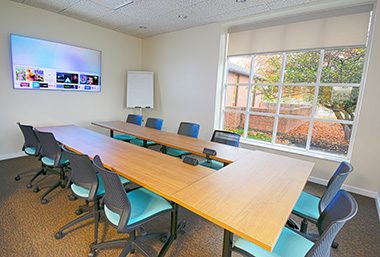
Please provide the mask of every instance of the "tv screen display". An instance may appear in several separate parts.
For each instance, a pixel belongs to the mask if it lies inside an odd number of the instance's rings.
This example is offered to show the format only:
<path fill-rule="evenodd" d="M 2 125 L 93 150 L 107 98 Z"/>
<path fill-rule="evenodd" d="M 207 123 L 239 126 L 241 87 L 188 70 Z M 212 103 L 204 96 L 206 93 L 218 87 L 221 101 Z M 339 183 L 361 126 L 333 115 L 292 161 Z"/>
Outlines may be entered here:
<path fill-rule="evenodd" d="M 101 51 L 94 50 L 80 47 L 33 38 L 19 35 L 11 34 L 10 38 L 13 75 L 13 85 L 15 89 L 48 90 L 85 91 L 98 92 L 101 90 Z"/>

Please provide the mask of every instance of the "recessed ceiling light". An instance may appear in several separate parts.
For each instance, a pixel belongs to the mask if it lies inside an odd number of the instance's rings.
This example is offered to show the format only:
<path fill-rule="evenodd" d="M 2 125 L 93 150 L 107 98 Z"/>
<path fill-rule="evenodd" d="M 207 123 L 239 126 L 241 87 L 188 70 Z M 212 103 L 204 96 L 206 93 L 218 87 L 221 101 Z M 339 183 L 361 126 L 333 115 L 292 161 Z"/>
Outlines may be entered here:
<path fill-rule="evenodd" d="M 147 27 L 142 25 L 138 27 L 141 29 L 147 29 Z"/>
<path fill-rule="evenodd" d="M 178 18 L 181 19 L 187 19 L 188 17 L 188 16 L 184 14 L 182 14 L 178 15 Z"/>
<path fill-rule="evenodd" d="M 126 6 L 134 3 L 134 0 L 90 0 L 98 4 L 111 9 L 116 10 Z"/>
<path fill-rule="evenodd" d="M 243 3 L 247 1 L 248 0 L 236 0 L 237 3 Z"/>

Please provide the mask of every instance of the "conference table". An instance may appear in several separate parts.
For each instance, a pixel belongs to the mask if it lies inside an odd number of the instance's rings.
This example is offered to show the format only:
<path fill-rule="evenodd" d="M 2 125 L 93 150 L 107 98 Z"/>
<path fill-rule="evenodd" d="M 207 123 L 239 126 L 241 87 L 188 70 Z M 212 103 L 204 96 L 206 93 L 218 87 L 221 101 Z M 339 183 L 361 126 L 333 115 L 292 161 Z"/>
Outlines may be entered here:
<path fill-rule="evenodd" d="M 85 153 L 91 157 L 100 155 L 106 167 L 134 182 L 152 191 L 218 225 L 224 229 L 223 257 L 231 256 L 233 240 L 233 234 L 254 243 L 271 252 L 295 204 L 305 185 L 313 167 L 313 163 L 260 151 L 252 151 L 233 147 L 198 139 L 184 140 L 175 134 L 137 126 L 141 132 L 133 126 L 126 129 L 116 126 L 119 122 L 112 122 L 109 129 L 130 134 L 134 136 L 201 155 L 204 147 L 217 149 L 217 154 L 214 158 L 229 164 L 218 172 L 199 165 L 194 166 L 183 163 L 179 158 L 172 157 L 155 151 L 116 140 L 90 130 L 71 125 L 39 128 L 37 130 L 52 132 L 59 141 L 73 151 Z M 103 127 L 107 128 L 104 122 L 95 122 Z M 187 141 L 191 143 L 186 146 Z"/>

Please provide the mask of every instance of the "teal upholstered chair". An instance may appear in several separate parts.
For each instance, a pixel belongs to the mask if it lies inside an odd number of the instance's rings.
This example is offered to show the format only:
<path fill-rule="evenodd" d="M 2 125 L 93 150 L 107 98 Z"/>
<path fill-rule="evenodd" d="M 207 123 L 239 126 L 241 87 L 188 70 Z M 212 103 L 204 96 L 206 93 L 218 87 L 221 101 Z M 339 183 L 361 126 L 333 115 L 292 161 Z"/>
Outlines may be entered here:
<path fill-rule="evenodd" d="M 22 152 L 23 150 L 25 154 L 29 156 L 39 157 L 40 149 L 40 144 L 36 135 L 33 127 L 29 125 L 23 125 L 18 122 L 17 124 L 19 127 L 23 135 L 24 139 L 24 143 L 22 147 Z M 34 173 L 34 175 L 31 179 L 27 185 L 27 188 L 31 188 L 33 183 L 36 178 L 43 174 L 45 174 L 45 170 L 43 166 L 42 167 L 37 173 L 35 169 L 34 169 L 18 174 L 14 179 L 18 182 L 21 178 L 23 176 L 30 173 Z"/>
<path fill-rule="evenodd" d="M 140 126 L 142 125 L 142 121 L 143 119 L 142 115 L 130 114 L 127 117 L 126 122 L 129 123 L 134 124 Z M 136 137 L 126 134 L 117 134 L 119 135 L 114 135 L 113 138 L 124 141 L 128 142 L 136 138 Z"/>
<path fill-rule="evenodd" d="M 341 189 L 341 187 L 348 176 L 353 170 L 353 168 L 351 164 L 347 162 L 341 162 L 341 163 L 328 182 L 326 190 L 321 198 L 312 194 L 306 192 L 302 192 L 292 212 L 303 219 L 301 226 L 301 232 L 307 233 L 307 226 L 309 221 L 316 224 L 320 214 L 324 209 L 331 201 L 335 196 L 337 192 Z"/>
<path fill-rule="evenodd" d="M 240 143 L 240 136 L 239 134 L 228 131 L 219 130 L 215 130 L 211 139 L 212 142 L 214 142 L 228 145 L 236 147 L 239 147 Z M 199 164 L 206 167 L 211 168 L 215 170 L 218 170 L 224 167 L 224 163 L 215 160 L 209 159 L 206 160 L 199 163 Z"/>
<path fill-rule="evenodd" d="M 92 202 L 92 211 L 84 214 L 63 226 L 55 235 L 55 239 L 61 239 L 68 233 L 67 230 L 72 227 L 84 221 L 92 218 L 95 220 L 94 235 L 94 243 L 97 243 L 98 237 L 98 226 L 100 215 L 100 200 L 104 194 L 104 185 L 99 174 L 97 174 L 93 164 L 87 155 L 78 154 L 64 149 L 64 153 L 70 164 L 70 172 L 71 190 L 77 198 L 85 200 L 87 204 Z M 119 176 L 120 182 L 124 185 L 129 183 L 129 180 L 123 177 Z"/>
<path fill-rule="evenodd" d="M 112 247 L 123 247 L 122 253 L 118 256 L 126 256 L 131 252 L 137 251 L 141 253 L 145 256 L 151 256 L 141 244 L 144 240 L 150 240 L 161 237 L 168 234 L 152 234 L 142 235 L 137 237 L 136 230 L 144 224 L 151 221 L 164 214 L 172 212 L 172 205 L 163 198 L 142 187 L 128 192 L 126 192 L 116 173 L 106 170 L 103 166 L 99 156 L 95 156 L 94 161 L 95 167 L 103 180 L 105 192 L 103 200 L 104 204 L 104 212 L 106 217 L 110 224 L 117 228 L 118 233 L 129 233 L 129 240 L 116 240 L 92 245 L 90 256 L 94 256 L 102 249 Z"/>
<path fill-rule="evenodd" d="M 343 190 L 340 190 L 324 210 L 319 217 L 317 223 L 318 230 L 321 235 L 316 242 L 307 239 L 307 235 L 305 235 L 300 232 L 292 230 L 286 227 L 283 230 L 272 252 L 267 251 L 253 243 L 239 237 L 234 238 L 233 250 L 238 252 L 246 256 L 265 257 L 330 257 L 331 245 L 334 239 L 346 222 L 351 219 L 356 215 L 358 208 L 357 203 L 351 195 Z"/>
<path fill-rule="evenodd" d="M 162 119 L 156 118 L 148 118 L 146 122 L 145 127 L 160 130 L 162 129 L 163 121 Z M 144 140 L 139 138 L 136 138 L 129 141 L 133 144 L 140 146 L 148 147 L 151 146 L 156 145 L 156 143 L 152 141 L 146 141 L 144 146 Z"/>
<path fill-rule="evenodd" d="M 199 124 L 187 122 L 181 122 L 178 130 L 177 134 L 195 138 L 198 138 L 200 126 Z M 170 147 L 166 147 L 164 151 L 165 151 L 166 154 L 176 157 L 181 157 L 184 155 L 190 154 L 189 152 L 182 150 Z"/>
<path fill-rule="evenodd" d="M 41 146 L 40 154 L 41 156 L 41 161 L 46 171 L 52 174 L 59 174 L 59 180 L 53 185 L 41 196 L 40 200 L 42 204 L 48 203 L 47 195 L 57 188 L 60 187 L 64 188 L 67 183 L 67 178 L 66 173 L 69 171 L 67 167 L 69 163 L 69 161 L 65 156 L 62 151 L 61 147 L 56 140 L 53 134 L 48 132 L 41 132 L 36 130 L 35 132 Z M 34 191 L 37 192 L 39 191 L 39 187 L 35 187 Z"/>

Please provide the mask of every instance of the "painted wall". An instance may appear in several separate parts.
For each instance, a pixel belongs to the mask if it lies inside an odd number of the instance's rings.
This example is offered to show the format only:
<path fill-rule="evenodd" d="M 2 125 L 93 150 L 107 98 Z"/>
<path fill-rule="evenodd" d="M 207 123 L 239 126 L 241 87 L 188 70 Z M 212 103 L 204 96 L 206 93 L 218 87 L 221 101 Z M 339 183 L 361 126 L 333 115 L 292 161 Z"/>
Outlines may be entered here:
<path fill-rule="evenodd" d="M 143 69 L 155 71 L 155 108 L 149 111 L 145 111 L 144 116 L 156 116 L 164 119 L 164 130 L 176 132 L 180 121 L 189 121 L 201 124 L 200 137 L 210 139 L 214 126 L 214 116 L 217 86 L 221 33 L 221 26 L 217 24 L 213 24 L 152 37 L 143 40 Z"/>
<path fill-rule="evenodd" d="M 21 151 L 23 139 L 16 125 L 17 121 L 36 125 L 59 124 L 68 124 L 72 123 L 84 126 L 90 126 L 90 121 L 99 120 L 125 119 L 127 111 L 124 107 L 125 103 L 126 70 L 140 69 L 141 65 L 141 39 L 129 36 L 50 12 L 8 1 L 1 0 L 0 7 L 0 95 L 0 157 L 9 154 Z M 22 34 L 99 50 L 102 50 L 102 93 L 71 92 L 31 91 L 14 90 L 12 87 L 9 38 L 10 33 Z"/>
<path fill-rule="evenodd" d="M 156 90 L 155 94 L 156 108 L 146 115 L 162 116 L 165 120 L 166 130 L 175 131 L 180 120 L 191 120 L 201 124 L 201 138 L 209 139 L 213 128 L 218 126 L 218 114 L 215 110 L 215 103 L 221 101 L 215 92 L 220 92 L 220 69 L 217 70 L 224 44 L 220 44 L 222 29 L 222 25 L 212 24 L 204 26 L 181 31 L 164 34 L 143 40 L 143 54 L 142 63 L 143 67 L 156 72 Z M 378 70 L 380 66 L 380 18 L 378 18 L 375 25 L 375 31 L 367 79 L 356 138 L 351 161 L 355 169 L 346 182 L 346 188 L 352 191 L 375 197 L 380 185 L 380 171 L 377 164 L 380 142 L 378 134 L 380 130 L 380 115 L 376 114 L 380 107 L 380 88 L 378 84 L 380 80 L 380 74 Z M 260 147 L 261 150 L 316 162 L 312 175 L 312 180 L 321 183 L 326 183 L 338 165 L 338 162 L 319 159 Z M 243 147 L 254 149 L 260 148 L 243 144 Z M 378 7 L 377 16 L 380 16 Z"/>

